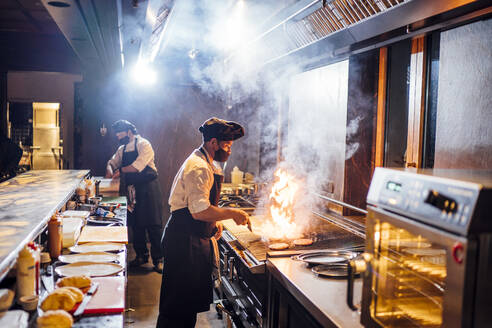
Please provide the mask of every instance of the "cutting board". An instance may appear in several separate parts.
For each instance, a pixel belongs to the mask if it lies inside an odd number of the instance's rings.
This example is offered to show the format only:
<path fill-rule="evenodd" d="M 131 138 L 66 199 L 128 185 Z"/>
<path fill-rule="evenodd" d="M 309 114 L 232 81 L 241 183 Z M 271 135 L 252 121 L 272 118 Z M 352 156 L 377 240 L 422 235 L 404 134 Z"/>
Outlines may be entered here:
<path fill-rule="evenodd" d="M 88 304 L 83 314 L 110 313 L 122 313 L 125 308 L 125 277 L 99 277 L 97 278 L 92 278 L 93 281 L 99 283 L 98 291 L 94 295 Z"/>
<path fill-rule="evenodd" d="M 99 287 L 87 305 L 83 314 L 123 313 L 125 309 L 125 278 L 119 276 L 117 277 L 104 277 L 92 278 L 92 281 L 99 283 Z M 79 302 L 70 312 L 73 314 L 80 304 Z"/>
<path fill-rule="evenodd" d="M 128 244 L 128 232 L 127 227 L 123 227 L 119 226 L 115 227 L 89 226 L 85 226 L 82 231 L 78 240 L 78 244 L 93 242 L 112 242 Z"/>

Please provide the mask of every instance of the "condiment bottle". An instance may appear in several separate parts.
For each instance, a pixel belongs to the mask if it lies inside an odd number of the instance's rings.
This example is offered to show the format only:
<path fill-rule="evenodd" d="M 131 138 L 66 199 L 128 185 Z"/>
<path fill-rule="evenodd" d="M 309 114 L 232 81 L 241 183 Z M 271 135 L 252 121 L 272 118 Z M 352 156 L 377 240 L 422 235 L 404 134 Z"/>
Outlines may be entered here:
<path fill-rule="evenodd" d="M 35 295 L 36 282 L 35 281 L 35 257 L 31 249 L 26 245 L 19 254 L 17 261 L 17 297 L 19 298 L 23 296 L 31 296 Z"/>
<path fill-rule="evenodd" d="M 40 246 L 33 242 L 28 242 L 28 246 L 32 251 L 33 254 L 35 258 L 35 281 L 36 285 L 35 292 L 36 290 L 36 295 L 39 295 L 40 289 L 40 268 L 41 252 L 39 247 Z"/>
<path fill-rule="evenodd" d="M 62 236 L 62 221 L 57 215 L 53 215 L 48 223 L 48 246 L 51 259 L 57 259 L 61 252 L 63 239 Z"/>

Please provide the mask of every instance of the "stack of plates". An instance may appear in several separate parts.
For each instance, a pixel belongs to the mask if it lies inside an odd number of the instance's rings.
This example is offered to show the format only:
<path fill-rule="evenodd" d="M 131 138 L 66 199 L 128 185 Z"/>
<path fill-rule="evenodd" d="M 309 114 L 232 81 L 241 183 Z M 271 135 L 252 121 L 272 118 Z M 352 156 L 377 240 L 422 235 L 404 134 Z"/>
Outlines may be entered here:
<path fill-rule="evenodd" d="M 58 257 L 60 261 L 68 264 L 56 267 L 55 270 L 58 275 L 63 276 L 85 275 L 91 277 L 98 277 L 115 275 L 123 270 L 123 266 L 119 264 L 119 255 L 114 254 L 123 250 L 125 246 L 118 243 L 97 242 L 77 245 L 70 247 L 69 250 L 76 254 L 62 255 Z"/>

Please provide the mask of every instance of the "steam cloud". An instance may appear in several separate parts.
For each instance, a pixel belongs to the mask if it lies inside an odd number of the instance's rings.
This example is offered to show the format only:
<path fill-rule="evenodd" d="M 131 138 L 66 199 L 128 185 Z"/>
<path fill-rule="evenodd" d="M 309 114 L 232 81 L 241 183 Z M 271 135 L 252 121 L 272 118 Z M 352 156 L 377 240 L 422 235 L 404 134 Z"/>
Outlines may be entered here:
<path fill-rule="evenodd" d="M 251 156 L 257 156 L 260 137 L 268 149 L 276 149 L 278 140 L 279 109 L 285 107 L 285 99 L 288 94 L 287 137 L 281 148 L 282 159 L 281 163 L 276 162 L 277 153 L 272 151 L 264 161 L 273 163 L 271 167 L 259 169 L 259 165 L 248 162 L 248 167 L 239 168 L 255 173 L 263 181 L 272 179 L 274 170 L 278 166 L 286 168 L 304 182 L 305 190 L 298 200 L 296 217 L 310 217 L 305 211 L 321 206 L 318 198 L 309 193 L 313 191 L 340 198 L 343 192 L 343 174 L 344 162 L 355 154 L 359 147 L 358 143 L 345 143 L 357 132 L 361 118 L 359 117 L 347 123 L 348 60 L 306 72 L 300 64 L 301 60 L 293 58 L 280 69 L 272 70 L 266 69 L 262 65 L 270 55 L 269 45 L 261 42 L 247 43 L 266 27 L 262 23 L 278 10 L 279 4 L 266 4 L 236 1 L 207 0 L 197 3 L 190 1 L 178 1 L 181 9 L 188 20 L 195 15 L 199 15 L 204 33 L 200 40 L 193 38 L 192 45 L 201 53 L 211 54 L 213 59 L 205 65 L 197 60 L 191 66 L 190 73 L 193 80 L 204 92 L 226 99 L 226 105 L 232 108 L 230 112 L 233 117 L 241 121 L 241 113 L 234 113 L 234 108 L 248 99 L 255 99 L 254 115 L 247 118 L 256 121 L 242 122 L 256 127 L 261 124 L 261 129 L 247 127 L 247 132 L 256 131 L 256 135 L 247 138 L 241 148 Z M 334 186 L 334 191 L 326 187 L 330 185 Z"/>

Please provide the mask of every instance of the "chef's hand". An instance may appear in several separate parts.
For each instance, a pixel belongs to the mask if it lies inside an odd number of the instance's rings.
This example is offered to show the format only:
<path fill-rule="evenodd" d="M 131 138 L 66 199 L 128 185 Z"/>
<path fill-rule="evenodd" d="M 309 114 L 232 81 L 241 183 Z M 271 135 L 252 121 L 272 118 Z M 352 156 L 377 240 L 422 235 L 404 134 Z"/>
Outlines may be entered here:
<path fill-rule="evenodd" d="M 233 218 L 233 219 L 237 225 L 247 225 L 249 221 L 249 216 L 245 211 L 237 209 L 234 210 L 235 214 Z"/>
<path fill-rule="evenodd" d="M 223 230 L 223 224 L 220 222 L 216 222 L 216 226 L 218 230 L 217 231 L 214 236 L 215 239 L 218 240 L 219 240 L 222 234 Z"/>
<path fill-rule="evenodd" d="M 112 179 L 115 179 L 120 177 L 120 170 L 116 170 L 112 176 Z"/>

